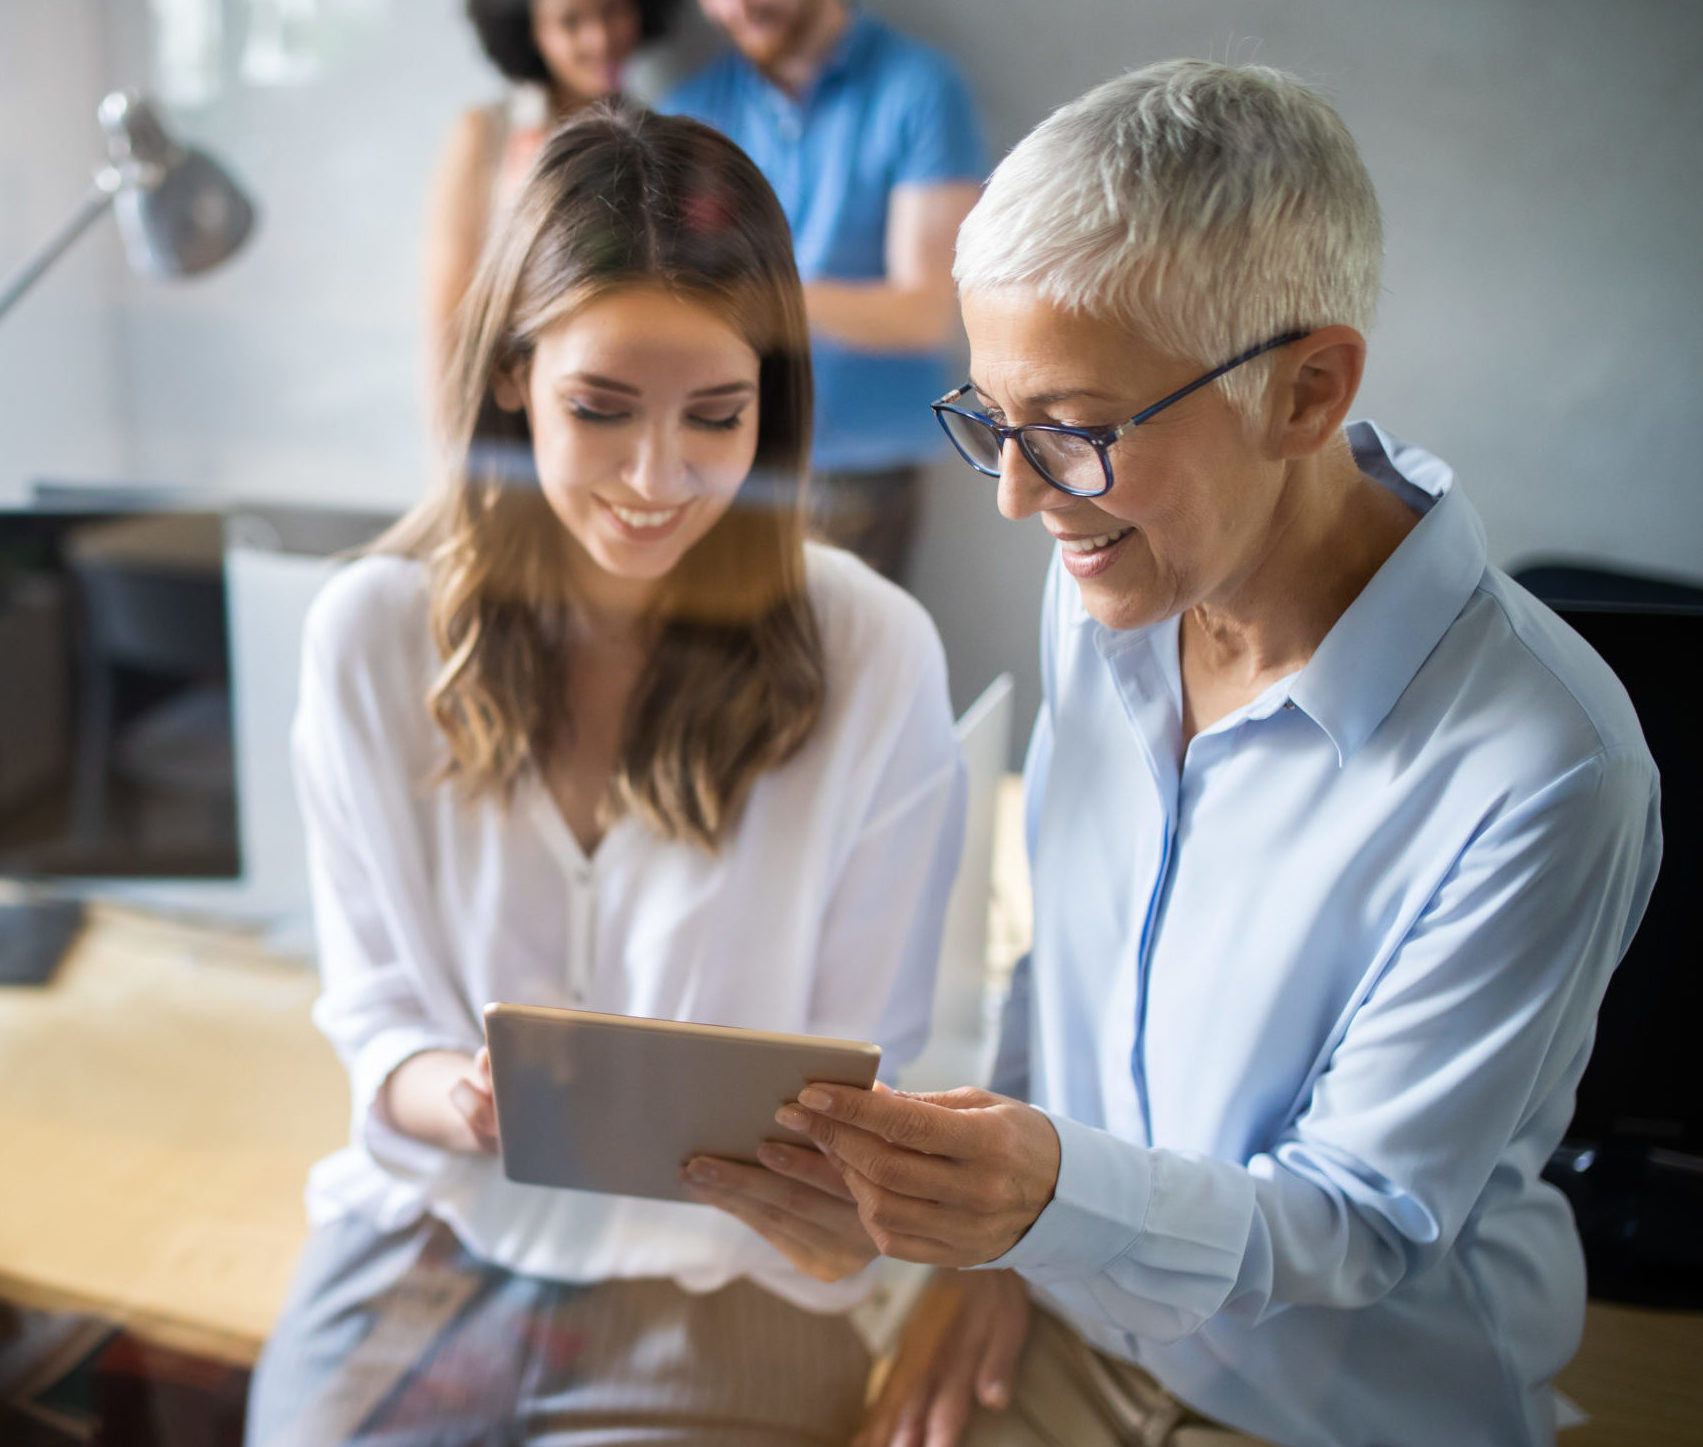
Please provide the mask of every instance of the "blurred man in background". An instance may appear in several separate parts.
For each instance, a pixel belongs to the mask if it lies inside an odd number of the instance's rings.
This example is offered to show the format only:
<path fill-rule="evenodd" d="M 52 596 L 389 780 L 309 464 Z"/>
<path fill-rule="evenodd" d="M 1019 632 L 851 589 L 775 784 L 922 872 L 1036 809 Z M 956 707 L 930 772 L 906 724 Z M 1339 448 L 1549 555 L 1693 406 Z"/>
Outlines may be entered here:
<path fill-rule="evenodd" d="M 792 228 L 812 334 L 817 404 L 812 462 L 818 530 L 896 579 L 903 573 L 915 526 L 922 464 L 938 447 L 939 433 L 916 399 L 937 396 L 948 385 L 943 354 L 957 326 L 950 267 L 957 228 L 975 201 L 986 160 L 968 89 L 948 59 L 840 0 L 700 0 L 704 11 L 735 47 L 668 98 L 663 109 L 691 115 L 721 130 L 752 156 L 780 197 Z"/>

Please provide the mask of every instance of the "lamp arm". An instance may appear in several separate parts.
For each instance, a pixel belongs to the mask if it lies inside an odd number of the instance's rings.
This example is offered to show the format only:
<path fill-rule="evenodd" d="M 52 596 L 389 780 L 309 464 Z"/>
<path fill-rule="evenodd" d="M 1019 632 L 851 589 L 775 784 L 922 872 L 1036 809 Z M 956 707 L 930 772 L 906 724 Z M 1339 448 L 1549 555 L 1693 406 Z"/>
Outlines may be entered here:
<path fill-rule="evenodd" d="M 4 315 L 59 258 L 109 207 L 127 178 L 118 167 L 107 167 L 96 174 L 93 184 L 77 208 L 48 239 L 35 255 L 30 258 L 0 287 L 0 318 Z"/>

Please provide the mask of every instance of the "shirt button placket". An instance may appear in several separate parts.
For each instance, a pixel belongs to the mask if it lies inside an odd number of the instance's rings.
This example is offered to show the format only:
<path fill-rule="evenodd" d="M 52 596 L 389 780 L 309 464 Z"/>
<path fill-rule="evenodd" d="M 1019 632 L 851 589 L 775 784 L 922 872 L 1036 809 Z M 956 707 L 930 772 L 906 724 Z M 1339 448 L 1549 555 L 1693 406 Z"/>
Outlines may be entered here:
<path fill-rule="evenodd" d="M 596 891 L 594 870 L 590 864 L 582 862 L 575 866 L 571 875 L 572 888 L 570 894 L 572 909 L 568 946 L 567 979 L 570 1000 L 574 1006 L 583 1006 L 588 998 L 593 969 L 593 954 L 596 930 Z"/>

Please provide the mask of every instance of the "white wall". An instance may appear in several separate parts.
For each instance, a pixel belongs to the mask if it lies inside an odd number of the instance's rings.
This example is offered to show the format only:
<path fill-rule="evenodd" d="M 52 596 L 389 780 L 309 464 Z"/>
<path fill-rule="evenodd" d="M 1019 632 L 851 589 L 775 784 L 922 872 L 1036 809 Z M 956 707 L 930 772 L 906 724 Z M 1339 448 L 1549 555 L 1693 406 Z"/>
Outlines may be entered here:
<path fill-rule="evenodd" d="M 230 265 L 204 278 L 169 287 L 128 280 L 120 307 L 121 357 L 135 387 L 135 453 L 143 473 L 232 496 L 404 507 L 419 496 L 425 474 L 420 310 L 421 224 L 427 186 L 439 146 L 461 107 L 501 92 L 477 53 L 457 0 L 393 0 L 376 8 L 383 19 L 333 51 L 319 80 L 300 86 L 259 87 L 243 84 L 237 65 L 244 38 L 242 4 L 226 0 L 226 86 L 221 96 L 174 117 L 180 134 L 223 157 L 255 198 L 262 214 L 254 240 Z M 147 86 L 153 76 L 144 0 L 108 0 L 112 85 Z"/>
<path fill-rule="evenodd" d="M 113 222 L 105 217 L 0 322 L 0 505 L 24 498 L 29 481 L 40 476 L 108 478 L 126 473 L 125 377 L 116 357 L 113 298 L 122 262 Z M 78 205 L 105 153 L 94 112 L 102 91 L 104 55 L 100 0 L 0 0 L 0 281 L 8 278 Z"/>
<path fill-rule="evenodd" d="M 1326 89 L 1360 140 L 1385 205 L 1390 240 L 1384 304 L 1361 410 L 1453 461 L 1502 562 L 1541 552 L 1583 553 L 1670 572 L 1703 574 L 1703 494 L 1693 459 L 1703 452 L 1703 337 L 1696 322 L 1703 262 L 1703 7 L 1681 0 L 1059 0 L 871 0 L 871 7 L 960 57 L 999 154 L 1051 108 L 1120 69 L 1180 53 L 1257 60 L 1292 69 Z M 179 122 L 230 159 L 262 202 L 263 227 L 252 249 L 221 275 L 171 289 L 123 282 L 116 347 L 105 343 L 98 288 L 117 252 L 108 223 L 0 333 L 0 477 L 102 470 L 248 495 L 405 504 L 422 485 L 418 317 L 419 219 L 432 160 L 456 109 L 497 92 L 452 0 L 358 0 L 379 24 L 308 89 L 232 90 Z M 145 0 L 0 0 L 0 268 L 74 199 L 99 143 L 90 116 L 100 85 L 147 78 Z M 932 477 L 914 585 L 943 627 L 961 704 L 1004 666 L 1019 672 L 1019 718 L 1035 707 L 1034 611 L 1047 551 L 1037 526 L 1000 522 L 985 487 L 955 465 Z M 224 0 L 234 54 L 245 6 Z"/>
<path fill-rule="evenodd" d="M 188 285 L 165 288 L 128 280 L 120 307 L 121 364 L 135 382 L 135 459 L 145 473 L 231 496 L 404 507 L 418 498 L 426 478 L 421 313 L 422 225 L 429 183 L 442 144 L 460 110 L 502 96 L 504 85 L 480 53 L 460 0 L 321 0 L 321 14 L 346 16 L 317 79 L 301 86 L 258 87 L 244 83 L 239 62 L 246 31 L 243 0 L 206 0 L 223 6 L 226 33 L 223 94 L 175 116 L 180 134 L 222 156 L 257 199 L 263 216 L 254 241 L 226 269 Z M 146 0 L 108 0 L 112 84 L 148 87 L 154 78 Z"/>

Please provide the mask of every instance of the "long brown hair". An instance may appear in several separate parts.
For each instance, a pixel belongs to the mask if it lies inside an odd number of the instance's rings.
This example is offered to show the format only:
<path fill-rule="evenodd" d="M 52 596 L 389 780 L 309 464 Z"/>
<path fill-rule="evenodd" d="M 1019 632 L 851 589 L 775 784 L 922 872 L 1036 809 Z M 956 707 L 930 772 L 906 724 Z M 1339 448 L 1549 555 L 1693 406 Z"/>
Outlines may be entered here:
<path fill-rule="evenodd" d="M 482 261 L 459 316 L 445 387 L 446 467 L 435 493 L 401 521 L 377 546 L 426 561 L 430 570 L 430 623 L 443 666 L 427 702 L 450 747 L 446 773 L 473 794 L 509 794 L 527 762 L 544 760 L 572 717 L 566 681 L 567 622 L 573 611 L 571 541 L 537 485 L 527 414 L 497 406 L 494 379 L 524 373 L 541 331 L 593 298 L 635 285 L 658 286 L 714 310 L 759 354 L 758 437 L 753 468 L 734 503 L 663 581 L 654 645 L 630 701 L 607 811 L 635 810 L 665 836 L 716 847 L 731 828 L 756 777 L 800 749 L 822 710 L 825 670 L 817 624 L 805 591 L 803 490 L 812 417 L 808 333 L 787 222 L 770 188 L 745 153 L 707 126 L 607 103 L 568 123 L 549 140 Z"/>

